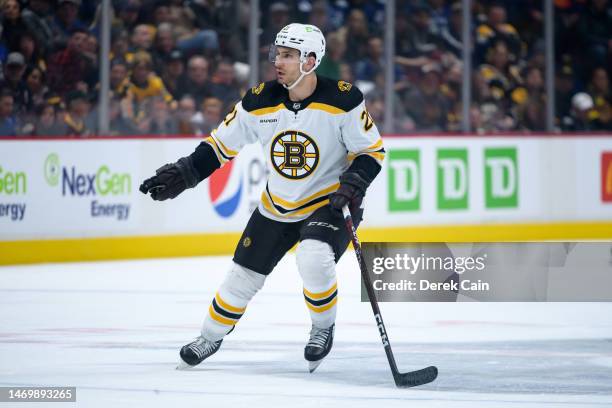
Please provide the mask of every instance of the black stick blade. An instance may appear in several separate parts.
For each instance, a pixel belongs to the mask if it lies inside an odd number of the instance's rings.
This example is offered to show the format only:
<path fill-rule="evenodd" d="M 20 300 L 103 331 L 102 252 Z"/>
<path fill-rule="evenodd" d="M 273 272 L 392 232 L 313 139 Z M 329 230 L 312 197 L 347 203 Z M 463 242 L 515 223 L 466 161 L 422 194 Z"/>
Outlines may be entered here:
<path fill-rule="evenodd" d="M 400 373 L 394 374 L 394 378 L 397 388 L 405 388 L 423 385 L 429 383 L 433 381 L 437 378 L 438 372 L 437 368 L 434 366 L 430 366 L 419 370 L 406 373 Z"/>

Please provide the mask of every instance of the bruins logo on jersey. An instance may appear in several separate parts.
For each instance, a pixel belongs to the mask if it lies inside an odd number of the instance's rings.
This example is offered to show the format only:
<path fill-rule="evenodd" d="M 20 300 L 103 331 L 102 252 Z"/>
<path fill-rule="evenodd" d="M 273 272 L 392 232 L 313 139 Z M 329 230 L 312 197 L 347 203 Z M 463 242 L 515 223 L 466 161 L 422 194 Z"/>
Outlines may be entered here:
<path fill-rule="evenodd" d="M 288 130 L 277 135 L 273 140 L 271 146 L 271 161 L 276 171 L 285 178 L 294 179 L 302 179 L 309 176 L 317 167 L 319 160 L 319 150 L 313 139 L 303 132 L 292 130 Z"/>
<path fill-rule="evenodd" d="M 255 95 L 259 95 L 262 91 L 265 85 L 266 84 L 262 82 L 256 87 L 252 87 L 252 93 Z"/>
<path fill-rule="evenodd" d="M 345 81 L 340 80 L 339 82 L 338 80 L 338 86 L 339 90 L 345 92 L 350 90 L 352 86 L 353 85 Z"/>

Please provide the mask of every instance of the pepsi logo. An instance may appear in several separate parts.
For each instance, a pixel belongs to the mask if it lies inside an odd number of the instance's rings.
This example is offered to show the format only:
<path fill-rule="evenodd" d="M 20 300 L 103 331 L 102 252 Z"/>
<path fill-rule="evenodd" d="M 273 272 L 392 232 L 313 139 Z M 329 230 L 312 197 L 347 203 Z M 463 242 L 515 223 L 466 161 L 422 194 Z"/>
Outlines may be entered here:
<path fill-rule="evenodd" d="M 224 218 L 229 218 L 235 213 L 240 203 L 243 188 L 242 177 L 238 171 L 233 171 L 234 161 L 230 161 L 222 167 L 214 172 L 209 178 L 209 196 L 214 209 L 217 214 Z"/>

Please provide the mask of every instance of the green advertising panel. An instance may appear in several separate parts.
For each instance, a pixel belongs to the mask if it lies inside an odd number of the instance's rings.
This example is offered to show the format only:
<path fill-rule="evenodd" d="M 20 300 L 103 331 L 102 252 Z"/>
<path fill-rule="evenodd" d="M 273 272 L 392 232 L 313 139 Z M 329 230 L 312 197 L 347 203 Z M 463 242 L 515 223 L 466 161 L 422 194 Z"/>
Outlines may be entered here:
<path fill-rule="evenodd" d="M 387 161 L 389 174 L 388 183 L 388 200 L 390 212 L 409 211 L 418 211 L 420 208 L 420 184 L 421 180 L 420 161 L 420 152 L 415 149 L 390 150 Z"/>
<path fill-rule="evenodd" d="M 454 148 L 450 149 L 437 149 L 437 205 L 439 210 L 462 210 L 468 208 L 468 195 L 469 191 L 468 174 L 468 154 L 467 149 Z"/>

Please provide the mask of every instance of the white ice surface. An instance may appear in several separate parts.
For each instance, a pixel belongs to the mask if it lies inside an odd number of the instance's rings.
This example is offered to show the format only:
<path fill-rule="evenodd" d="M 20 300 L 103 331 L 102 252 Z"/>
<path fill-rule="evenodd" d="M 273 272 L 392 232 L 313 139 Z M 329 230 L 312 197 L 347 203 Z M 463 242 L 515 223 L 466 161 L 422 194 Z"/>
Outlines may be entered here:
<path fill-rule="evenodd" d="M 292 253 L 285 257 L 253 301 L 234 332 L 226 338 L 219 353 L 191 371 L 175 371 L 179 348 L 197 335 L 208 306 L 230 263 L 230 257 L 221 257 L 0 267 L 0 386 L 77 386 L 77 403 L 53 403 L 51 407 L 251 407 L 415 407 L 612 407 L 612 303 L 383 303 L 381 308 L 400 370 L 408 371 L 436 364 L 441 374 L 434 383 L 414 389 L 395 389 L 369 304 L 359 302 L 360 277 L 353 253 L 347 253 L 338 264 L 339 306 L 334 349 L 315 373 L 309 374 L 302 354 L 310 325 Z M 0 407 L 41 407 L 49 404 L 0 403 Z"/>

